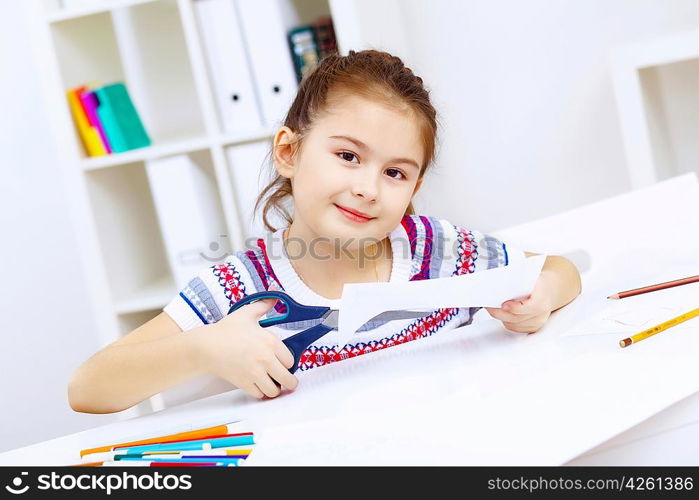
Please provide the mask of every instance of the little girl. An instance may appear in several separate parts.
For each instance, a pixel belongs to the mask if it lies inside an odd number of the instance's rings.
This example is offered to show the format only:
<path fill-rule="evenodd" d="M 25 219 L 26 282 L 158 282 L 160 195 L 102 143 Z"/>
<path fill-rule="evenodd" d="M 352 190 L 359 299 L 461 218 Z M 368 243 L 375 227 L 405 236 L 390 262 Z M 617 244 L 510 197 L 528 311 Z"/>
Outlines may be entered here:
<path fill-rule="evenodd" d="M 199 272 L 164 309 L 163 313 L 91 356 L 74 374 L 68 389 L 71 407 L 80 412 L 103 413 L 120 411 L 166 389 L 201 375 L 213 376 L 258 398 L 279 396 L 281 388 L 295 389 L 299 381 L 290 371 L 294 358 L 281 340 L 310 326 L 301 323 L 263 328 L 257 322 L 275 306 L 275 299 L 254 302 L 226 315 L 232 304 L 249 294 L 266 290 L 283 290 L 301 304 L 337 307 L 345 282 L 403 282 L 460 275 L 501 266 L 535 254 L 521 251 L 491 237 L 427 215 L 415 215 L 411 200 L 420 187 L 436 152 L 436 114 L 422 81 L 396 57 L 384 52 L 368 50 L 327 57 L 304 78 L 281 128 L 275 133 L 272 154 L 276 177 L 260 194 L 255 209 L 264 202 L 263 221 L 270 233 L 247 251 L 240 251 Z M 470 324 L 478 308 L 442 308 L 422 318 L 369 323 L 363 326 L 346 346 L 331 345 L 329 334 L 312 344 L 298 362 L 301 371 Z M 535 288 L 526 300 L 507 301 L 498 308 L 485 308 L 511 332 L 533 333 L 541 328 L 553 312 L 572 301 L 581 291 L 580 277 L 574 265 L 562 256 L 548 256 Z M 267 219 L 271 208 L 282 214 L 289 226 L 275 229 Z M 293 200 L 293 218 L 281 204 Z M 283 312 L 283 303 L 276 303 L 276 311 Z"/>

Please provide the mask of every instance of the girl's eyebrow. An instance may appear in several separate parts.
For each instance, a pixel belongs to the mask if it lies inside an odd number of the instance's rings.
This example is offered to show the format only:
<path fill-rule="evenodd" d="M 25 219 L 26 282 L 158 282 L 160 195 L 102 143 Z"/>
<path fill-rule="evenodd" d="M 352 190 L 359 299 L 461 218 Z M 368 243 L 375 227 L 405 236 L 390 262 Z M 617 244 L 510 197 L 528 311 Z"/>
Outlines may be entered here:
<path fill-rule="evenodd" d="M 359 139 L 348 136 L 339 135 L 337 136 L 329 136 L 330 139 L 343 139 L 353 143 L 359 148 L 365 150 L 371 152 L 371 148 Z M 414 167 L 419 170 L 421 168 L 416 161 L 411 159 L 405 158 L 394 158 L 387 163 L 390 164 L 408 164 Z"/>

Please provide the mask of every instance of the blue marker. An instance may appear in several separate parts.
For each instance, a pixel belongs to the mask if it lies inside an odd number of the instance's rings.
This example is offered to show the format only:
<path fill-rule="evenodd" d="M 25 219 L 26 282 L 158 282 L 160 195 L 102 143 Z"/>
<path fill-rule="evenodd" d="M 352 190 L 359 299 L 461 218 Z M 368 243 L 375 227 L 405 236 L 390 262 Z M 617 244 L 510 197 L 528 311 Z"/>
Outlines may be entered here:
<path fill-rule="evenodd" d="M 159 444 L 143 445 L 126 448 L 119 448 L 118 451 L 122 454 L 132 454 L 156 451 L 166 451 L 203 450 L 211 448 L 220 448 L 229 446 L 248 445 L 255 444 L 254 435 L 244 435 L 242 436 L 235 436 L 194 440 Z"/>

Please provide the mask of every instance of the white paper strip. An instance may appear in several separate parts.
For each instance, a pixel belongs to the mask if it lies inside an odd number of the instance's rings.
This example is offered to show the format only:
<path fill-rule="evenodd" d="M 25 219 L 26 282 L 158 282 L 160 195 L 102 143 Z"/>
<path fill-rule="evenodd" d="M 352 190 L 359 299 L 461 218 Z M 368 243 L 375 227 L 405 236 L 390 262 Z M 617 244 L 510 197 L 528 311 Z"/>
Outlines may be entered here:
<path fill-rule="evenodd" d="M 506 266 L 454 277 L 404 282 L 372 283 L 346 283 L 340 300 L 338 329 L 336 338 L 339 346 L 344 346 L 361 326 L 375 315 L 388 310 L 424 310 L 429 311 L 441 308 L 462 307 L 500 307 L 502 303 L 508 300 L 526 297 L 532 291 L 546 259 L 546 255 L 538 255 Z"/>

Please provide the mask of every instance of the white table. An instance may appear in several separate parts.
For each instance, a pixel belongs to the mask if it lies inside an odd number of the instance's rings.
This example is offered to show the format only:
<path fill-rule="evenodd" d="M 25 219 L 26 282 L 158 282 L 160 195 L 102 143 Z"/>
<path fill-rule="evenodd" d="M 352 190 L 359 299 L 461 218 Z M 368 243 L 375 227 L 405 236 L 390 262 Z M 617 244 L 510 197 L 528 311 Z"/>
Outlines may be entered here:
<path fill-rule="evenodd" d="M 699 396 L 690 396 L 655 415 L 652 403 L 646 407 L 648 419 L 639 423 L 618 421 L 605 427 L 598 423 L 605 421 L 605 408 L 599 408 L 600 419 L 586 428 L 581 411 L 596 392 L 624 382 L 591 375 L 589 392 L 579 379 L 569 381 L 581 398 L 563 395 L 559 406 L 543 408 L 536 397 L 545 401 L 556 397 L 557 377 L 567 377 L 588 364 L 578 363 L 566 371 L 564 349 L 578 347 L 592 338 L 596 349 L 618 339 L 608 336 L 556 338 L 585 302 L 582 295 L 570 306 L 554 314 L 545 328 L 530 336 L 510 334 L 481 310 L 472 325 L 302 373 L 297 391 L 260 402 L 236 390 L 166 409 L 154 414 L 106 425 L 0 454 L 0 465 L 66 465 L 80 462 L 79 449 L 179 431 L 186 425 L 201 427 L 244 418 L 261 439 L 249 461 L 266 463 L 266 455 L 282 433 L 290 441 L 279 444 L 289 450 L 304 435 L 312 444 L 304 444 L 307 456 L 289 461 L 276 454 L 271 463 L 310 464 L 464 464 L 551 465 L 565 464 L 596 465 L 699 465 L 699 450 L 687 443 L 696 443 L 699 436 Z M 654 344 L 649 339 L 633 347 L 642 356 L 663 356 L 674 347 L 671 336 L 656 335 Z M 691 342 L 684 343 L 684 361 L 699 354 L 699 324 Z M 561 449 L 550 444 L 567 437 L 571 440 Z M 678 375 L 688 374 L 686 369 L 678 359 Z M 625 394 L 633 402 L 643 390 Z M 459 450 L 471 445 L 475 448 L 466 454 Z M 594 450 L 584 443 L 596 440 Z M 409 455 L 415 449 L 421 450 L 421 456 Z M 631 418 L 645 414 L 636 410 Z M 648 377 L 661 376 L 651 370 Z M 609 352 L 622 349 L 615 345 Z M 517 449 L 506 449 L 509 443 Z"/>
<path fill-rule="evenodd" d="M 699 321 L 693 320 L 623 350 L 617 344 L 619 336 L 597 335 L 567 337 L 562 334 L 599 308 L 607 295 L 627 288 L 634 279 L 645 285 L 642 269 L 664 269 L 668 261 L 690 263 L 699 243 L 696 221 L 699 214 L 699 187 L 695 176 L 684 176 L 647 189 L 496 234 L 512 244 L 530 251 L 561 253 L 584 249 L 591 260 L 590 269 L 583 274 L 583 295 L 553 315 L 543 329 L 530 336 L 509 333 L 481 310 L 472 325 L 299 374 L 300 384 L 296 391 L 271 400 L 258 401 L 237 390 L 166 409 L 152 415 L 118 422 L 0 454 L 1 465 L 64 465 L 78 463 L 80 449 L 183 430 L 186 425 L 201 427 L 244 418 L 260 439 L 246 464 L 329 464 L 620 465 L 698 465 L 699 451 L 691 444 L 699 441 Z M 699 297 L 699 284 L 678 287 Z M 665 203 L 651 207 L 648 198 L 665 197 Z M 636 218 L 629 215 L 628 205 L 637 203 Z"/>

